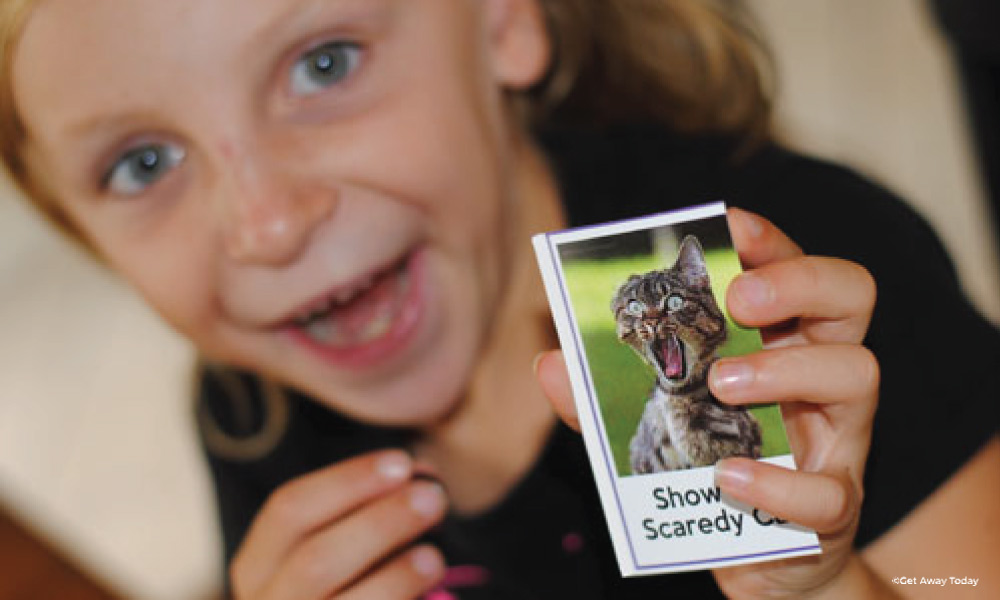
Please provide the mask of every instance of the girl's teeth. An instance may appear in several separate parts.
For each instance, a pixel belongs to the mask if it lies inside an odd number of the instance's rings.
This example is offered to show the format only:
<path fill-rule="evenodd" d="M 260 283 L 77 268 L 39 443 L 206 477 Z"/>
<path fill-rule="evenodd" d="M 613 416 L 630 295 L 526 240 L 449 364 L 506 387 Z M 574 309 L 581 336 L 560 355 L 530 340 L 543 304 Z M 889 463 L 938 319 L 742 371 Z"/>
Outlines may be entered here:
<path fill-rule="evenodd" d="M 335 315 L 312 320 L 304 328 L 305 332 L 316 342 L 326 345 L 340 345 L 344 346 L 368 343 L 385 335 L 390 330 L 397 313 L 395 304 L 386 307 L 360 330 L 350 333 L 341 330 L 337 325 Z"/>
<path fill-rule="evenodd" d="M 316 341 L 323 344 L 329 344 L 333 342 L 335 325 L 330 322 L 330 319 L 314 319 L 306 326 L 305 331 Z"/>
<path fill-rule="evenodd" d="M 316 342 L 328 346 L 349 346 L 368 343 L 384 336 L 389 332 L 401 308 L 409 286 L 409 274 L 404 268 L 389 276 L 394 277 L 392 300 L 379 302 L 378 312 L 374 315 L 361 327 L 344 326 L 338 319 L 338 310 L 348 310 L 345 306 L 351 302 L 364 301 L 357 299 L 372 287 L 373 280 L 362 281 L 357 287 L 343 291 L 309 316 L 299 322 L 300 327 Z"/>
<path fill-rule="evenodd" d="M 358 343 L 366 343 L 374 340 L 386 334 L 389 330 L 395 316 L 395 310 L 387 310 L 367 324 L 358 336 Z"/>

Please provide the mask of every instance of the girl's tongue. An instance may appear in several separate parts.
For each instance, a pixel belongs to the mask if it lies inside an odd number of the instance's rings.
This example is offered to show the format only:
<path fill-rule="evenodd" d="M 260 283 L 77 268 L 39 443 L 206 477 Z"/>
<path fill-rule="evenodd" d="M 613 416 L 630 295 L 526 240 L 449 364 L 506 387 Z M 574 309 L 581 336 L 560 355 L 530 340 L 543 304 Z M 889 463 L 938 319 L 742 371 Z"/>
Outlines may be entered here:
<path fill-rule="evenodd" d="M 407 277 L 405 268 L 397 268 L 386 272 L 377 277 L 367 289 L 361 291 L 345 303 L 334 303 L 327 313 L 316 318 L 304 327 L 305 332 L 316 342 L 328 346 L 344 348 L 360 345 L 376 340 L 388 333 L 403 304 L 407 289 Z"/>

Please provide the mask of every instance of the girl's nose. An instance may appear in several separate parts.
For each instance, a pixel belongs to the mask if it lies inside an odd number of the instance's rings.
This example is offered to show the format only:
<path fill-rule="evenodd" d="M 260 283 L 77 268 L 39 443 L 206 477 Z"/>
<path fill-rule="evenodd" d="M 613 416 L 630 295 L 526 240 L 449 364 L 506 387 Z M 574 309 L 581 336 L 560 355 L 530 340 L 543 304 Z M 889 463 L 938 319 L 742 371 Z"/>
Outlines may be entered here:
<path fill-rule="evenodd" d="M 244 156 L 234 161 L 233 169 L 229 172 L 227 184 L 222 186 L 222 199 L 225 245 L 227 254 L 237 262 L 279 266 L 295 260 L 307 245 L 316 228 L 330 216 L 337 202 L 337 192 L 332 188 L 319 185 L 300 174 L 281 172 L 281 166 L 265 165 Z"/>

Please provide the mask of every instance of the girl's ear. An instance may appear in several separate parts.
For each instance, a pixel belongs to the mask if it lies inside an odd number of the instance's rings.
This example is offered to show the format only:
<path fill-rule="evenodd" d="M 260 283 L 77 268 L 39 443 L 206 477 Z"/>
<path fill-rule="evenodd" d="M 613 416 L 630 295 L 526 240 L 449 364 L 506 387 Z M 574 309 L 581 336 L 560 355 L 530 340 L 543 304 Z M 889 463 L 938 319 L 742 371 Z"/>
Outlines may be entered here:
<path fill-rule="evenodd" d="M 540 81 L 547 72 L 551 58 L 551 45 L 546 19 L 539 0 L 483 0 L 486 5 L 487 33 L 492 54 L 494 74 L 499 84 L 510 89 L 526 89 Z"/>

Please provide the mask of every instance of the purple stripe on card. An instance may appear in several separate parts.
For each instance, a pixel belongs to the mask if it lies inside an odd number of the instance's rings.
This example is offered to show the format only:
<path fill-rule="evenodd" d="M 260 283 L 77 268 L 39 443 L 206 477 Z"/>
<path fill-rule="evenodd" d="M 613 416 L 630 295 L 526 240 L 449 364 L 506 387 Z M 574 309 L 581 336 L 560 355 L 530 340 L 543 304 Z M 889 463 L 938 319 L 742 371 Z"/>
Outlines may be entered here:
<path fill-rule="evenodd" d="M 601 440 L 601 448 L 606 470 L 610 478 L 620 519 L 628 542 L 632 560 L 634 565 L 639 568 L 632 540 L 625 525 L 626 521 L 615 478 L 615 472 L 612 468 L 609 458 L 606 436 L 599 436 Z M 588 402 L 595 423 L 600 423 L 596 403 L 596 396 L 590 385 L 590 379 L 586 375 L 588 371 L 584 359 L 583 344 L 574 319 L 570 317 L 569 321 L 573 336 L 578 348 L 577 355 L 587 392 Z M 557 278 L 559 285 L 560 294 L 568 316 L 572 316 L 572 309 L 562 275 L 561 263 L 553 243 L 551 235 L 547 233 L 546 237 L 551 257 L 557 266 Z"/>
<path fill-rule="evenodd" d="M 804 546 L 757 553 L 753 553 L 708 559 L 655 564 L 653 565 L 636 565 L 636 570 L 642 570 L 657 569 L 667 567 L 679 567 L 699 565 L 708 565 L 716 563 L 727 562 L 738 560 L 744 560 L 769 556 L 778 556 L 787 554 L 800 553 L 812 550 L 821 551 L 821 547 L 817 545 Z"/>
<path fill-rule="evenodd" d="M 726 206 L 724 201 L 720 200 L 699 205 L 657 213 L 588 225 L 585 225 L 549 232 L 545 236 L 560 236 L 567 233 L 577 233 L 590 231 L 598 229 L 622 226 L 632 223 L 636 224 L 635 230 L 651 227 L 648 223 L 664 217 L 672 217 L 668 223 L 659 224 L 655 227 L 666 226 L 672 224 L 676 224 L 693 220 L 690 215 L 722 208 L 717 216 L 726 216 Z M 715 215 L 704 215 L 706 217 Z"/>

